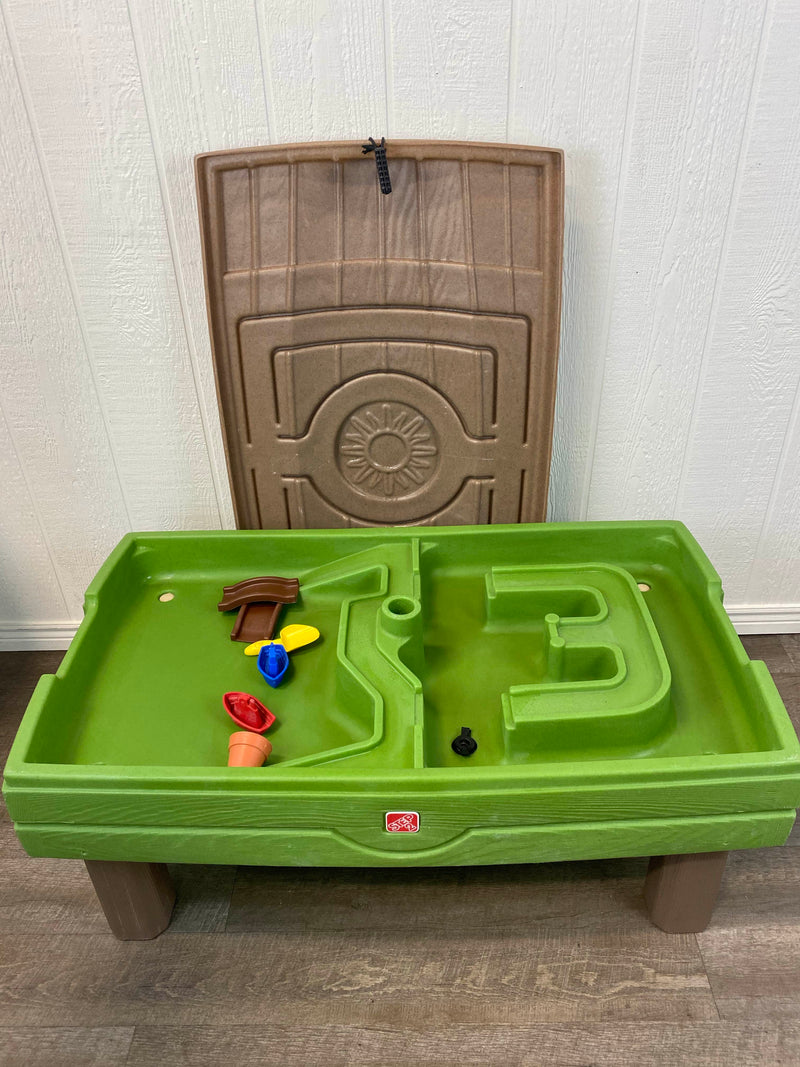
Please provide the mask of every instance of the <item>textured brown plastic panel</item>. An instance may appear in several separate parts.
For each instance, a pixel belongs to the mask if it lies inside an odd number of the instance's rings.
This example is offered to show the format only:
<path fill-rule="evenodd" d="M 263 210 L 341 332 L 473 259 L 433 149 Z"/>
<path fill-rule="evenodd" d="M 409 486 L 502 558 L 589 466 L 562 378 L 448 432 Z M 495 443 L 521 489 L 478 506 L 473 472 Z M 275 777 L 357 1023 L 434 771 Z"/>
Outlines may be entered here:
<path fill-rule="evenodd" d="M 353 142 L 289 145 L 205 154 L 196 160 L 208 308 L 222 421 L 238 525 L 243 528 L 320 527 L 537 521 L 545 519 L 556 381 L 563 229 L 563 163 L 561 151 L 468 142 L 392 141 L 387 145 L 393 192 L 386 197 L 379 192 L 374 159 Z"/>

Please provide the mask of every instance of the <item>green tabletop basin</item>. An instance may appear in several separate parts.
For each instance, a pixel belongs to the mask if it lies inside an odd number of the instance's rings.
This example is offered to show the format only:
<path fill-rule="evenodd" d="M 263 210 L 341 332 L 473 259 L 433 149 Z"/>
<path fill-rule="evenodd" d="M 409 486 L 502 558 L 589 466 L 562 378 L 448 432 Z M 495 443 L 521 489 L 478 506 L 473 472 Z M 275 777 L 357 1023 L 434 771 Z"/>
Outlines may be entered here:
<path fill-rule="evenodd" d="M 280 864 L 401 865 L 509 862 L 704 851 L 777 844 L 786 839 L 800 798 L 800 745 L 764 663 L 750 662 L 723 609 L 720 580 L 682 524 L 667 521 L 388 529 L 129 534 L 116 548 L 87 591 L 84 620 L 57 674 L 41 678 L 5 767 L 4 793 L 20 839 L 30 854 L 152 861 Z M 280 624 L 311 623 L 321 631 L 321 641 L 292 653 L 289 674 L 279 689 L 269 689 L 242 645 L 229 639 L 233 616 L 216 611 L 223 587 L 259 574 L 300 578 L 299 602 L 284 609 Z M 270 761 L 262 768 L 227 767 L 227 743 L 234 726 L 222 708 L 222 694 L 233 689 L 253 693 L 275 713 Z M 386 815 L 412 811 L 411 832 L 388 832 Z M 450 746 L 465 726 L 479 746 L 466 758 Z"/>

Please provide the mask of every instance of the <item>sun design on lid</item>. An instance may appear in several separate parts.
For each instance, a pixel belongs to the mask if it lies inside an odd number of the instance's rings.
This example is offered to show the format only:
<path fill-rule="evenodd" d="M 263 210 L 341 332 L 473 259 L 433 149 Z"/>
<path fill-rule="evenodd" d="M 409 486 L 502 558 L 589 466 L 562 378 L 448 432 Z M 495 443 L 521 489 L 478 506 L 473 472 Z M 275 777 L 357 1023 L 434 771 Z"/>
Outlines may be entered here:
<path fill-rule="evenodd" d="M 415 409 L 405 404 L 387 402 L 365 405 L 353 412 L 345 421 L 339 433 L 338 458 L 340 470 L 348 482 L 362 492 L 385 498 L 410 495 L 428 482 L 434 474 L 438 460 L 438 446 L 435 433 L 428 419 Z"/>

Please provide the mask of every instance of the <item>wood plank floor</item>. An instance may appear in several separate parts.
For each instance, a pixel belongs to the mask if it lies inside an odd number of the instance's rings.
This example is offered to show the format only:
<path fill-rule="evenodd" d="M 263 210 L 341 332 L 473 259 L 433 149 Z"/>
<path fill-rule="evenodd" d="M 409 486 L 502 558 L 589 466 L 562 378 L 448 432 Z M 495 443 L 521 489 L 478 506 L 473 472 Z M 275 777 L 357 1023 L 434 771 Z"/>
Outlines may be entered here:
<path fill-rule="evenodd" d="M 640 896 L 646 860 L 634 859 L 493 868 L 380 871 L 174 867 L 179 903 L 170 929 L 154 942 L 119 943 L 109 934 L 81 862 L 28 858 L 19 847 L 5 809 L 0 814 L 0 1065 L 61 1067 L 65 1065 L 315 1065 L 596 1065 L 800 1065 L 800 834 L 796 830 L 785 847 L 732 854 L 713 924 L 703 935 L 666 935 L 648 924 Z M 56 669 L 61 653 L 0 653 L 0 750 L 3 760 L 38 675 Z M 796 725 L 800 725 L 800 636 L 745 638 L 750 656 L 767 661 Z"/>

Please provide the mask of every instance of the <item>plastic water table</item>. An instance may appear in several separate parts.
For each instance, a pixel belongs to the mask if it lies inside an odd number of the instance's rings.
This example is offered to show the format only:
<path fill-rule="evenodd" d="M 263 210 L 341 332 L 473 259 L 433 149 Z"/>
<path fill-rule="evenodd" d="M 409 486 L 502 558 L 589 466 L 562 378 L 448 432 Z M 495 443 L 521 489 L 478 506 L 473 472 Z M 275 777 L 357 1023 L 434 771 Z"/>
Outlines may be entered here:
<path fill-rule="evenodd" d="M 690 533 L 675 521 L 474 527 L 138 534 L 122 540 L 87 591 L 85 618 L 57 674 L 42 678 L 30 702 L 6 767 L 4 792 L 21 843 L 32 856 L 85 858 L 113 929 L 122 937 L 152 937 L 167 925 L 172 902 L 164 863 L 354 866 L 472 865 L 651 855 L 646 894 L 653 920 L 667 930 L 700 930 L 709 919 L 727 850 L 781 844 L 789 833 L 800 798 L 800 745 L 764 663 L 750 662 L 723 609 L 720 581 Z M 301 593 L 283 621 L 318 626 L 322 640 L 293 653 L 290 673 L 279 689 L 269 689 L 241 644 L 229 640 L 231 617 L 215 610 L 221 588 L 262 572 L 298 576 Z M 276 714 L 269 765 L 253 769 L 225 766 L 231 724 L 220 698 L 230 690 L 252 692 Z M 466 731 L 475 745 L 453 745 Z"/>

